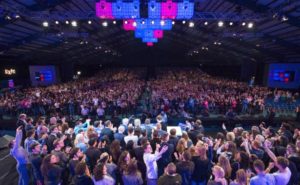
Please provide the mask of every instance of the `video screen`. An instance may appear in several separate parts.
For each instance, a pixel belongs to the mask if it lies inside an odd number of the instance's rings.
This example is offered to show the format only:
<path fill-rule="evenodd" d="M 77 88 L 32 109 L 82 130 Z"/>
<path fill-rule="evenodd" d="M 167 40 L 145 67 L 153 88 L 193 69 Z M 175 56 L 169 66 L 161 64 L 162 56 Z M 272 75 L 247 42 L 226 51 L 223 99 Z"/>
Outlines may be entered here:
<path fill-rule="evenodd" d="M 300 64 L 298 63 L 292 64 L 294 63 L 277 63 L 275 64 L 271 64 L 269 65 L 268 76 L 268 86 L 274 88 L 292 89 L 296 89 L 300 88 Z"/>
<path fill-rule="evenodd" d="M 294 80 L 295 75 L 295 71 L 291 71 L 279 70 L 275 70 L 270 73 L 270 77 L 273 81 L 277 81 L 286 83 L 293 82 Z"/>
<path fill-rule="evenodd" d="M 31 80 L 31 84 L 34 86 L 46 86 L 51 85 L 57 83 L 59 79 L 58 80 L 57 72 L 55 66 L 29 66 L 30 76 Z"/>
<path fill-rule="evenodd" d="M 40 72 L 35 72 L 35 80 L 40 82 L 47 81 L 51 81 L 53 80 L 53 76 L 52 71 L 38 71 Z"/>

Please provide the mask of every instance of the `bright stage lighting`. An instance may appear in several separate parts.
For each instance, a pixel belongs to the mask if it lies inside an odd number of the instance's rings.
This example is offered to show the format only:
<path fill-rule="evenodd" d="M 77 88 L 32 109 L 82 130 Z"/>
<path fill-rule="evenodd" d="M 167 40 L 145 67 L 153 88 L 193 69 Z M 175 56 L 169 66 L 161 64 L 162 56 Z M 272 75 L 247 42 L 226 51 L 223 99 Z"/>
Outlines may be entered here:
<path fill-rule="evenodd" d="M 242 26 L 245 26 L 247 24 L 244 22 L 243 21 Z"/>
<path fill-rule="evenodd" d="M 73 27 L 77 27 L 77 22 L 76 21 L 72 21 L 71 24 Z"/>
<path fill-rule="evenodd" d="M 251 21 L 249 24 L 248 22 L 248 27 L 249 29 L 253 28 L 254 25 Z"/>
<path fill-rule="evenodd" d="M 182 24 L 185 24 L 186 22 L 187 21 L 182 21 Z"/>
<path fill-rule="evenodd" d="M 77 75 L 81 75 L 81 71 L 77 71 Z"/>
<path fill-rule="evenodd" d="M 230 22 L 229 25 L 232 26 L 233 24 L 233 22 Z"/>
<path fill-rule="evenodd" d="M 92 21 L 90 20 L 89 19 L 88 24 L 92 24 Z"/>
<path fill-rule="evenodd" d="M 113 24 L 116 24 L 116 21 L 113 21 Z"/>
<path fill-rule="evenodd" d="M 108 25 L 108 23 L 106 21 L 102 23 L 102 26 L 107 27 Z"/>
<path fill-rule="evenodd" d="M 164 26 L 165 25 L 165 21 L 163 20 L 160 22 L 161 26 Z"/>
<path fill-rule="evenodd" d="M 58 25 L 59 23 L 59 21 L 55 21 L 55 24 Z"/>
<path fill-rule="evenodd" d="M 172 21 L 172 25 L 175 25 L 175 21 Z"/>
<path fill-rule="evenodd" d="M 65 24 L 69 24 L 69 21 L 65 21 Z"/>
<path fill-rule="evenodd" d="M 133 22 L 133 26 L 136 27 L 137 25 L 137 23 L 135 22 Z"/>
<path fill-rule="evenodd" d="M 223 21 L 219 21 L 218 24 L 219 27 L 223 27 L 224 23 Z"/>
<path fill-rule="evenodd" d="M 204 25 L 208 25 L 208 24 L 207 20 L 205 23 L 204 21 Z"/>
<path fill-rule="evenodd" d="M 43 27 L 48 27 L 49 25 L 50 24 L 46 21 L 45 21 L 42 23 Z"/>
<path fill-rule="evenodd" d="M 155 21 L 152 20 L 151 23 L 153 26 L 155 23 Z"/>
<path fill-rule="evenodd" d="M 194 27 L 194 22 L 189 22 L 189 27 L 192 27 L 190 28 Z"/>

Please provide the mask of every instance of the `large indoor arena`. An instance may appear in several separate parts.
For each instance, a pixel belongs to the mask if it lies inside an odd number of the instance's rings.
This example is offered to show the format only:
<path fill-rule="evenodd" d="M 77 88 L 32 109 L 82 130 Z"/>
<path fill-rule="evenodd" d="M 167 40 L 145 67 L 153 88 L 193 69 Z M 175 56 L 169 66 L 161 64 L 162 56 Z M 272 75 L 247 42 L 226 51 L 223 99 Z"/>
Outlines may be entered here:
<path fill-rule="evenodd" d="M 300 0 L 0 0 L 0 185 L 300 185 Z"/>

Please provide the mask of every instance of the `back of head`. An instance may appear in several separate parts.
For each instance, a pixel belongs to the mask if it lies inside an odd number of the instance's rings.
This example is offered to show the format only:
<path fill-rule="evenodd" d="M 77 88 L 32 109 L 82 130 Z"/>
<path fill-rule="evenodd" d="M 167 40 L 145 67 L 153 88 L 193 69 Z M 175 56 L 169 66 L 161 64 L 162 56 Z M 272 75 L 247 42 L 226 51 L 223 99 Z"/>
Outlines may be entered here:
<path fill-rule="evenodd" d="M 134 122 L 134 126 L 136 127 L 140 127 L 141 125 L 141 120 L 139 119 L 135 119 Z"/>
<path fill-rule="evenodd" d="M 127 118 L 123 118 L 122 120 L 122 124 L 127 126 L 129 122 L 129 119 Z"/>
<path fill-rule="evenodd" d="M 118 132 L 122 134 L 125 132 L 125 127 L 122 125 L 121 124 L 118 128 Z"/>
<path fill-rule="evenodd" d="M 94 167 L 93 172 L 95 181 L 99 181 L 103 179 L 104 177 L 103 169 L 105 168 L 105 164 L 103 163 L 99 163 Z"/>
<path fill-rule="evenodd" d="M 242 185 L 246 185 L 247 183 L 247 175 L 244 169 L 239 169 L 236 173 L 236 180 L 238 183 Z"/>
<path fill-rule="evenodd" d="M 128 129 L 128 134 L 133 134 L 134 128 L 131 126 L 129 126 Z"/>
<path fill-rule="evenodd" d="M 105 127 L 109 127 L 111 125 L 111 121 L 110 120 L 106 120 L 108 121 L 105 121 Z"/>
<path fill-rule="evenodd" d="M 263 172 L 265 170 L 265 166 L 263 162 L 264 161 L 262 161 L 259 159 L 258 159 L 254 161 L 253 166 L 254 168 L 260 172 Z"/>
<path fill-rule="evenodd" d="M 176 128 L 175 130 L 174 128 L 170 130 L 170 135 L 172 136 L 176 136 Z"/>
<path fill-rule="evenodd" d="M 277 157 L 277 162 L 280 167 L 282 167 L 282 169 L 286 169 L 284 168 L 288 167 L 289 163 L 288 159 L 287 159 L 284 157 Z"/>
<path fill-rule="evenodd" d="M 80 162 L 76 165 L 75 170 L 75 174 L 78 175 L 84 175 L 86 170 L 87 165 L 86 164 L 85 162 Z"/>
<path fill-rule="evenodd" d="M 170 175 L 174 175 L 176 172 L 176 167 L 174 163 L 169 163 L 166 168 L 167 173 Z"/>

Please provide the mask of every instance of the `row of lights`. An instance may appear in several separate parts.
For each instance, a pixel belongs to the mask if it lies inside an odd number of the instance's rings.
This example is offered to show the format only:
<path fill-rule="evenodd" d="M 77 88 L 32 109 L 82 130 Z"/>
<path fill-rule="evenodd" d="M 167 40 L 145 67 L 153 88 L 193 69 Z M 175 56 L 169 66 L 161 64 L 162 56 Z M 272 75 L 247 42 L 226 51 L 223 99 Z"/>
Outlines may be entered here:
<path fill-rule="evenodd" d="M 250 29 L 254 27 L 254 23 L 253 22 L 245 23 L 247 22 L 242 22 L 241 26 L 246 26 Z M 67 25 L 71 24 L 72 27 L 77 27 L 78 25 L 77 21 L 71 21 L 66 20 L 65 23 Z M 224 27 L 225 25 L 225 23 L 223 21 L 219 21 L 218 23 L 218 27 Z M 42 23 L 43 27 L 49 27 L 49 22 L 47 21 L 45 21 Z M 105 21 L 101 23 L 103 27 L 107 27 L 109 22 Z M 190 26 L 191 28 L 195 26 L 195 23 L 191 21 L 188 24 L 189 28 Z M 161 20 L 160 23 L 163 27 L 165 25 L 165 21 L 163 20 Z M 56 26 L 57 25 L 62 24 L 58 21 L 55 21 Z M 233 22 L 229 22 L 229 26 L 233 26 L 234 24 Z M 206 20 L 204 23 L 205 27 L 206 26 L 209 24 Z M 92 21 L 90 20 L 87 21 L 88 24 L 92 24 Z M 151 24 L 155 24 L 155 20 L 151 21 Z M 182 24 L 186 24 L 186 21 L 184 20 L 183 19 Z M 134 21 L 133 26 L 135 26 L 138 24 L 135 22 Z M 172 21 L 173 26 L 175 23 L 175 21 Z M 116 21 L 113 21 L 113 24 L 116 24 Z M 142 24 L 145 24 L 144 20 L 143 22 L 142 20 Z M 127 21 L 125 21 L 125 24 L 127 24 Z"/>
<path fill-rule="evenodd" d="M 12 14 L 10 15 L 6 15 L 5 18 L 6 20 L 10 21 L 14 19 L 18 19 L 22 17 L 18 14 Z"/>
<path fill-rule="evenodd" d="M 76 27 L 78 26 L 78 22 L 76 21 L 71 21 L 67 20 L 64 22 L 66 25 L 70 25 L 70 23 L 72 27 Z M 44 21 L 42 24 L 43 27 L 49 27 L 50 25 L 51 24 L 47 21 Z M 103 21 L 105 22 L 102 22 L 102 26 L 106 27 L 108 26 L 108 22 L 107 21 Z M 57 21 L 53 22 L 56 24 L 54 25 L 64 24 L 61 22 Z M 93 21 L 89 20 L 86 22 L 90 25 L 93 23 L 91 22 Z M 113 24 L 116 24 L 116 21 L 113 21 Z"/>
<path fill-rule="evenodd" d="M 253 22 L 249 22 L 248 25 L 246 22 L 242 22 L 241 26 L 242 24 L 242 26 L 246 26 L 250 29 L 252 29 L 254 27 L 254 23 Z M 219 21 L 218 23 L 218 27 L 222 27 L 226 24 L 222 21 Z M 229 26 L 233 26 L 235 24 L 233 22 L 229 22 Z M 205 21 L 204 25 L 208 25 L 207 21 L 206 23 Z"/>

